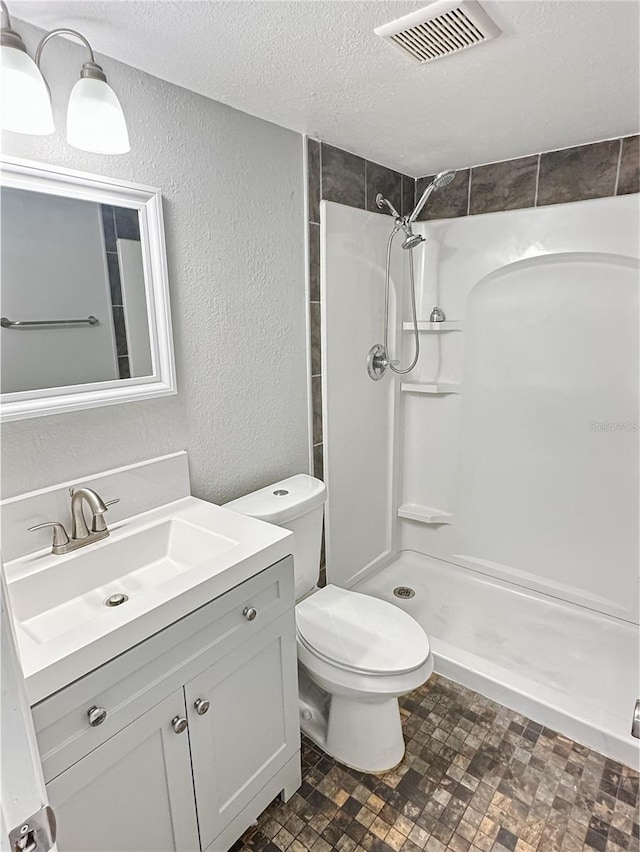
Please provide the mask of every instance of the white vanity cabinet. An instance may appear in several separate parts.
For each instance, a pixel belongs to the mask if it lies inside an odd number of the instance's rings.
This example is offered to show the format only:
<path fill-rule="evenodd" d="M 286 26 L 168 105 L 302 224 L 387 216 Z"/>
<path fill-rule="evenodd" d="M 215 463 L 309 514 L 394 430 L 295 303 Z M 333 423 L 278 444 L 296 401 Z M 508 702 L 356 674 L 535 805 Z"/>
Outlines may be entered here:
<path fill-rule="evenodd" d="M 289 556 L 40 703 L 32 708 L 49 799 L 58 819 L 58 852 L 225 852 L 279 792 L 287 799 L 300 785 L 300 768 L 293 569 Z"/>
<path fill-rule="evenodd" d="M 119 849 L 139 852 L 158 852 L 168 850 L 197 852 L 199 845 L 195 807 L 192 789 L 190 754 L 187 735 L 177 736 L 167 722 L 177 714 L 184 715 L 184 691 L 178 690 L 47 784 L 49 801 L 55 811 L 58 824 L 58 847 L 61 852 L 114 852 Z"/>
<path fill-rule="evenodd" d="M 219 660 L 187 684 L 185 690 L 188 712 L 194 783 L 203 851 L 240 815 L 270 777 L 274 776 L 290 756 L 290 744 L 299 742 L 297 681 L 290 673 L 296 667 L 295 644 L 292 657 L 282 623 L 275 622 L 262 630 L 238 649 L 238 653 Z M 203 701 L 210 702 L 209 710 L 199 716 Z M 231 831 L 229 846 L 240 832 Z"/>

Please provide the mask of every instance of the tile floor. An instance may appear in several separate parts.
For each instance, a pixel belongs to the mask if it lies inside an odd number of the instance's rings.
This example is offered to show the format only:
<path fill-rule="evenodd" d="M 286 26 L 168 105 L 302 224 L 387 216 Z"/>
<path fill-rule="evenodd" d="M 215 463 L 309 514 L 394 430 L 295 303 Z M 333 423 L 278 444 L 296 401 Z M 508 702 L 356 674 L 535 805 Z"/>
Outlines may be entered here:
<path fill-rule="evenodd" d="M 380 777 L 350 770 L 321 753 L 307 740 L 303 740 L 303 785 L 286 805 L 276 800 L 236 845 L 233 852 L 332 852 L 419 852 L 468 852 L 568 852 L 596 850 L 600 852 L 639 852 L 638 773 L 598 754 L 470 690 L 434 674 L 424 686 L 401 699 L 404 733 L 408 747 L 402 764 Z"/>

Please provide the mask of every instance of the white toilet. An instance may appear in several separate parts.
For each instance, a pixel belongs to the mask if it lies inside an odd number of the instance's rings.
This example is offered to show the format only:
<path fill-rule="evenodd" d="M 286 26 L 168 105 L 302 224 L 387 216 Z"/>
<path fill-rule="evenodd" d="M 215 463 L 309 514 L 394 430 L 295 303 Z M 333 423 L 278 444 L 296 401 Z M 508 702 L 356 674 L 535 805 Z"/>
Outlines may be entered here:
<path fill-rule="evenodd" d="M 295 535 L 294 566 L 296 593 L 296 614 L 301 730 L 325 751 L 344 764 L 362 771 L 381 772 L 389 770 L 401 761 L 405 749 L 401 726 L 398 697 L 422 685 L 434 670 L 428 639 L 421 626 L 409 615 L 389 602 L 331 585 L 317 589 L 320 554 L 325 486 L 321 481 L 304 474 L 299 474 L 226 504 L 228 508 L 293 531 Z"/>

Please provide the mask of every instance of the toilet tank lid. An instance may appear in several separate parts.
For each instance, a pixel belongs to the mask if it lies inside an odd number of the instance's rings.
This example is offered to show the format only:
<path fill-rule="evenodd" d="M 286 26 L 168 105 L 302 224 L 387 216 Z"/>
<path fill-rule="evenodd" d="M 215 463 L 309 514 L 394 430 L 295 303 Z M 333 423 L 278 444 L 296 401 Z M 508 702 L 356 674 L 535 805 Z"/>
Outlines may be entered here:
<path fill-rule="evenodd" d="M 326 490 L 323 482 L 306 474 L 297 474 L 227 503 L 225 507 L 252 517 L 275 524 L 281 524 L 296 519 L 324 503 Z"/>

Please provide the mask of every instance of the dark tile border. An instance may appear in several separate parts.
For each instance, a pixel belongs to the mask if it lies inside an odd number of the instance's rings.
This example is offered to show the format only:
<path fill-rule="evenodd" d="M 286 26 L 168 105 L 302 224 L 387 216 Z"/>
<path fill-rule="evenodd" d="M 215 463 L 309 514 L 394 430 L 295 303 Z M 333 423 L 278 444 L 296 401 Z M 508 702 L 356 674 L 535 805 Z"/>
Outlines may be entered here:
<path fill-rule="evenodd" d="M 418 217 L 418 221 L 425 221 L 434 219 L 460 217 L 468 214 L 470 169 L 462 169 L 457 171 L 454 179 L 447 187 L 433 192 Z M 424 191 L 436 175 L 416 179 L 416 202 L 417 204 Z"/>
<path fill-rule="evenodd" d="M 311 375 L 315 377 L 321 375 L 321 309 L 320 302 L 315 302 L 311 301 L 309 305 L 310 314 L 311 348 Z"/>
<path fill-rule="evenodd" d="M 376 203 L 376 196 L 380 193 L 388 199 L 401 214 L 403 205 L 402 180 L 402 174 L 378 164 L 365 161 L 365 209 L 371 212 L 381 212 Z"/>
<path fill-rule="evenodd" d="M 619 139 L 540 154 L 538 192 L 535 206 L 540 206 L 584 200 L 592 198 L 610 197 L 615 195 L 617 172 L 620 158 L 621 148 Z"/>
<path fill-rule="evenodd" d="M 320 143 L 313 139 L 307 138 L 307 170 L 308 192 L 308 221 L 319 224 L 320 220 L 320 214 L 319 210 L 320 200 Z"/>
<path fill-rule="evenodd" d="M 640 192 L 640 136 L 625 137 L 621 141 L 620 168 L 619 167 L 618 183 L 616 189 L 616 195 L 628 194 Z"/>
<path fill-rule="evenodd" d="M 119 379 L 131 379 L 130 363 L 128 349 L 126 323 L 124 311 L 117 242 L 117 238 L 140 241 L 139 214 L 137 210 L 106 205 L 100 205 L 100 211 L 103 231 L 114 333 L 116 345 Z"/>
<path fill-rule="evenodd" d="M 514 160 L 506 161 L 478 167 L 473 169 L 469 200 L 469 215 L 534 206 L 536 197 L 536 189 L 538 170 L 538 156 L 532 156 Z"/>
<path fill-rule="evenodd" d="M 363 158 L 322 142 L 321 147 L 321 198 L 365 210 L 366 202 L 366 162 Z"/>
<path fill-rule="evenodd" d="M 536 207 L 640 192 L 640 135 L 607 140 L 459 170 L 455 181 L 446 189 L 433 194 L 419 218 L 423 221 L 428 220 Z M 416 199 L 432 179 L 433 175 L 416 179 Z M 464 201 L 465 187 L 468 192 L 468 202 Z"/>

